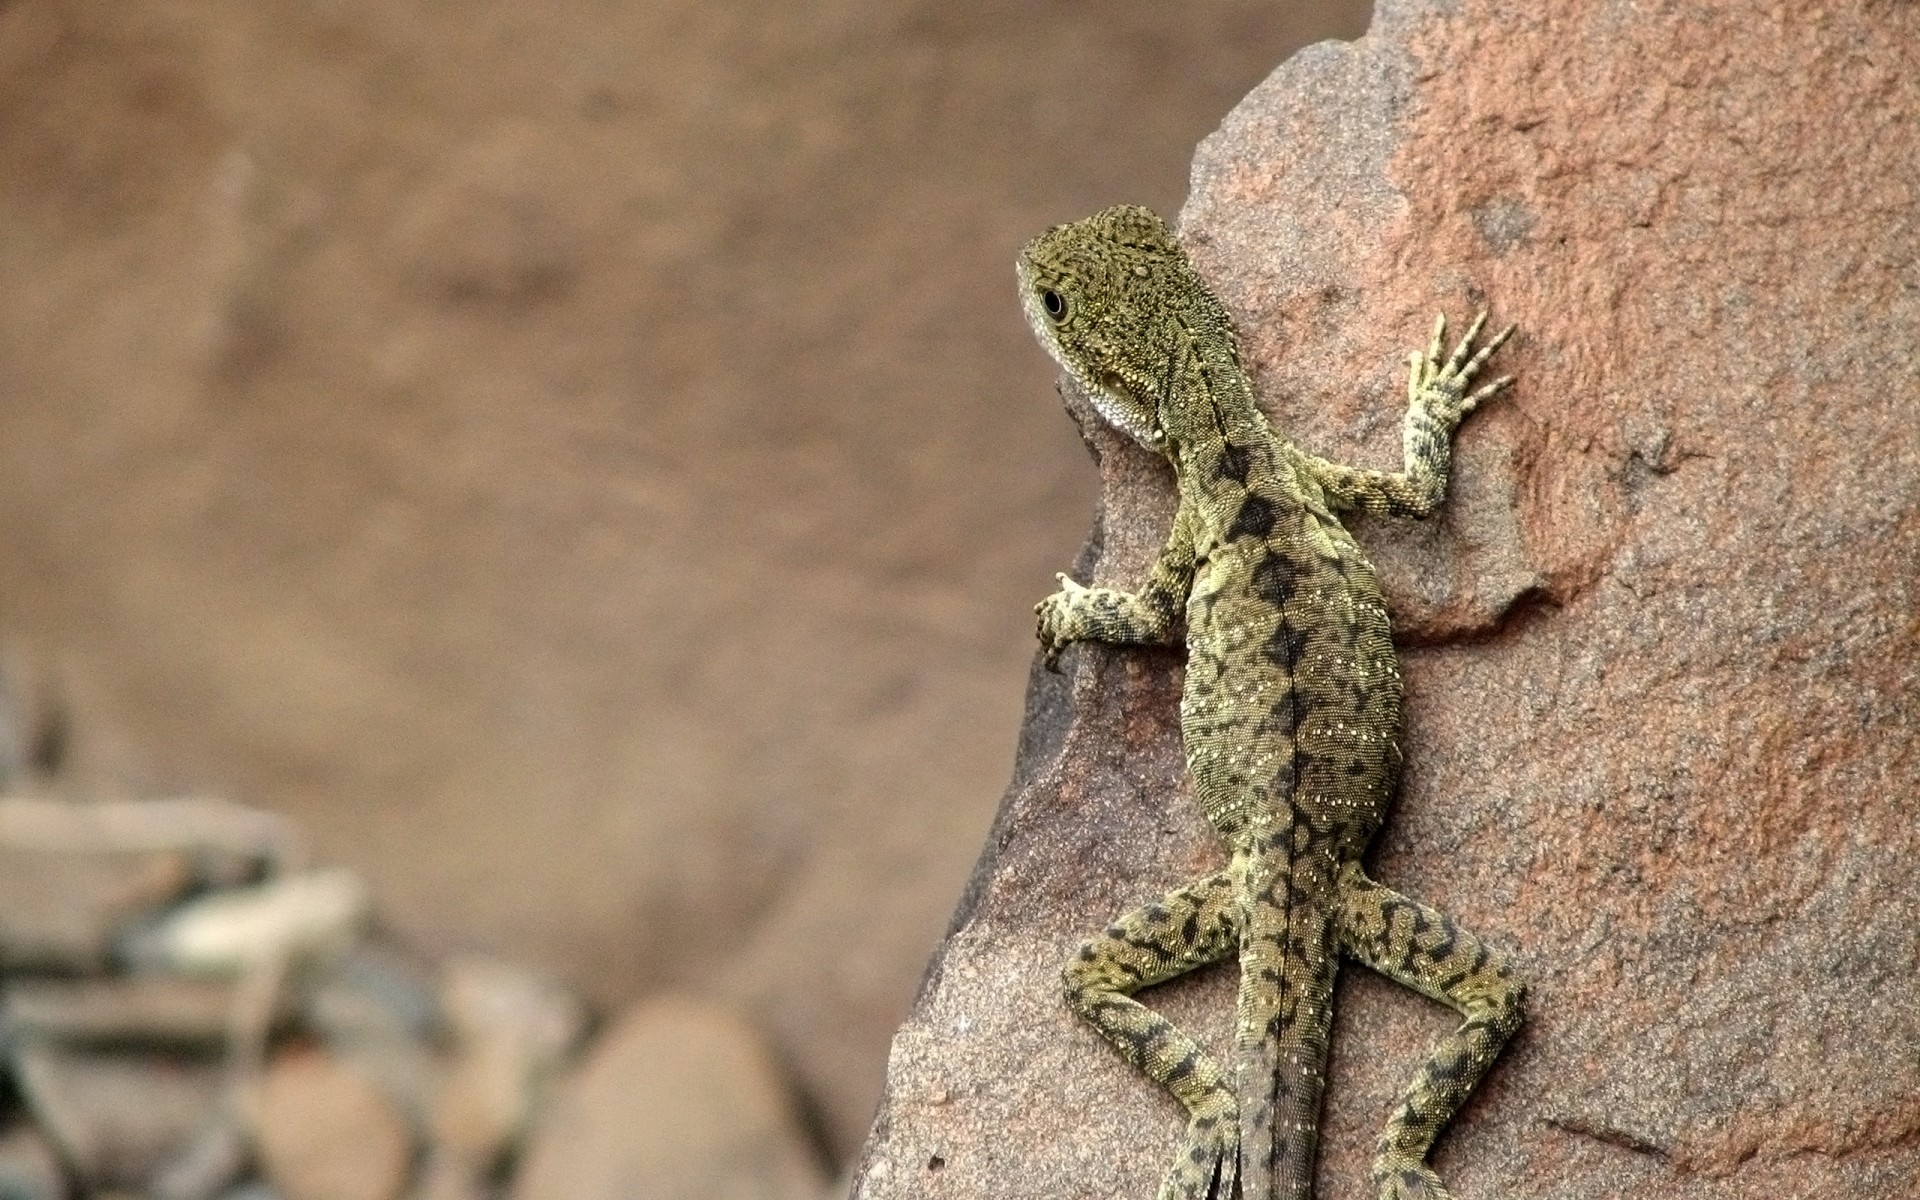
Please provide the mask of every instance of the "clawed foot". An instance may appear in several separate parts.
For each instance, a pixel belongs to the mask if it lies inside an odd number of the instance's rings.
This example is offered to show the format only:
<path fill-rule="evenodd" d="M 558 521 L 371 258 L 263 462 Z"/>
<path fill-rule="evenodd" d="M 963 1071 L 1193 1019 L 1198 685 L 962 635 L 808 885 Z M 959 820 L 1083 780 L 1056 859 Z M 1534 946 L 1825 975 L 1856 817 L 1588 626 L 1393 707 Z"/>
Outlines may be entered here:
<path fill-rule="evenodd" d="M 1511 383 L 1512 376 L 1503 376 L 1469 393 L 1468 388 L 1478 371 L 1513 332 L 1511 324 L 1497 333 L 1476 351 L 1472 351 L 1472 343 L 1486 321 L 1487 313 L 1482 309 L 1449 357 L 1442 363 L 1446 325 L 1445 314 L 1437 317 L 1428 348 L 1424 354 L 1416 350 L 1409 357 L 1409 404 L 1426 406 L 1450 429 L 1483 401 Z"/>
<path fill-rule="evenodd" d="M 1436 1174 L 1422 1162 L 1410 1159 L 1381 1157 L 1373 1165 L 1373 1176 L 1379 1188 L 1379 1200 L 1452 1200 L 1451 1194 L 1443 1185 Z"/>
<path fill-rule="evenodd" d="M 1194 1118 L 1189 1124 L 1186 1142 L 1158 1194 L 1158 1200 L 1240 1200 L 1238 1116 L 1230 1112 L 1223 1116 Z"/>
<path fill-rule="evenodd" d="M 1044 665 L 1049 671 L 1058 672 L 1058 659 L 1066 647 L 1076 640 L 1071 631 L 1071 613 L 1077 597 L 1088 590 L 1062 572 L 1055 575 L 1063 589 L 1036 603 L 1037 635 L 1042 647 Z"/>

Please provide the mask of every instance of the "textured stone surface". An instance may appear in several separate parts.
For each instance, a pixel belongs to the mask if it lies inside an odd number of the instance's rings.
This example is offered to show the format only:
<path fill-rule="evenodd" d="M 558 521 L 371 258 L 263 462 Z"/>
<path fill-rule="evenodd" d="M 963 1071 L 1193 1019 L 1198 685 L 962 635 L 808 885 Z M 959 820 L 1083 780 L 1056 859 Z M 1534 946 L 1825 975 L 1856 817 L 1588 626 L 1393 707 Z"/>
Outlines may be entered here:
<path fill-rule="evenodd" d="M 91 791 L 211 786 L 298 816 L 323 859 L 361 871 L 404 936 L 440 949 L 483 949 L 562 972 L 610 1007 L 669 981 L 715 987 L 754 1007 L 802 1072 L 842 1153 L 856 1147 L 870 1117 L 885 1048 L 991 815 L 1017 718 L 1027 598 L 1079 535 L 1091 489 L 1066 423 L 1030 398 L 1048 376 L 1009 300 L 1012 251 L 1033 230 L 1121 196 L 1172 204 L 1193 142 L 1292 46 L 1359 27 L 1362 1 L 1061 4 L 913 0 L 605 5 L 598 0 L 297 3 L 287 0 L 8 0 L 0 9 L 0 630 L 27 724 L 14 758 L 62 758 Z"/>
<path fill-rule="evenodd" d="M 1463 431 L 1452 504 L 1431 527 L 1360 529 L 1378 559 L 1408 649 L 1408 768 L 1401 802 L 1373 856 L 1377 874 L 1518 953 L 1532 980 L 1527 1027 L 1438 1150 L 1437 1165 L 1463 1198 L 1901 1196 L 1920 1175 L 1920 894 L 1912 885 L 1920 772 L 1920 311 L 1919 8 L 1894 3 L 1852 7 L 1384 4 L 1367 39 L 1299 54 L 1243 102 L 1198 155 L 1183 227 L 1199 264 L 1237 315 L 1269 412 L 1313 450 L 1384 465 L 1396 455 L 1403 359 L 1438 308 L 1460 316 L 1486 300 L 1523 327 L 1509 354 L 1520 385 Z M 1084 932 L 1221 857 L 1183 790 L 1174 719 L 1178 656 L 1089 650 L 1030 692 L 1026 754 L 950 937 L 895 1048 L 856 1196 L 1150 1196 L 1179 1128 L 1175 1108 L 1074 1022 L 1057 1000 L 1057 966 Z M 1451 1014 L 1352 968 L 1340 984 L 1319 1194 L 1361 1198 L 1372 1138 L 1403 1082 Z M 1153 549 L 1167 485 L 1136 450 L 1096 434 L 1106 500 L 1091 564 L 1100 579 L 1135 580 Z M 1152 1002 L 1219 1039 L 1232 1001 L 1228 971 L 1160 988 Z"/>
<path fill-rule="evenodd" d="M 584 1064 L 564 1085 L 535 1130 L 513 1189 L 514 1200 L 621 1200 L 642 1196 L 664 1200 L 817 1200 L 827 1181 L 807 1140 L 787 1083 L 760 1035 L 740 1018 L 714 1007 L 678 998 L 649 1001 L 627 1013 L 597 1041 Z"/>

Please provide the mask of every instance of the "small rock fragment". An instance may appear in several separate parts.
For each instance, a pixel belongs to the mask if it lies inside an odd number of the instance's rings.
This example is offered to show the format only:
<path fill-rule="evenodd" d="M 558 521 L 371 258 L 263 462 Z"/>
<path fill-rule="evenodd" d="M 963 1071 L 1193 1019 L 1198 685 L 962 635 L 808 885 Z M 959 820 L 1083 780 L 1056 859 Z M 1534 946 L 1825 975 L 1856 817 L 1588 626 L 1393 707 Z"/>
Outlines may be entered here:
<path fill-rule="evenodd" d="M 331 1045 L 346 1042 L 426 1041 L 438 1036 L 441 1017 L 435 981 L 412 957 L 376 940 L 359 943 L 317 972 L 304 992 L 302 1015 L 305 1022 Z"/>
<path fill-rule="evenodd" d="M 89 1045 L 169 1045 L 218 1049 L 227 1041 L 232 1025 L 237 989 L 231 981 L 139 972 L 133 975 L 85 979 L 19 978 L 6 983 L 0 1025 L 8 1039 L 39 1038 Z"/>
<path fill-rule="evenodd" d="M 442 971 L 441 1006 L 447 1022 L 457 1036 L 474 1042 L 509 1036 L 528 1047 L 528 1052 L 550 1061 L 568 1052 L 584 1031 L 588 1017 L 584 1005 L 570 990 L 549 976 L 510 963 L 478 957 L 452 959 Z"/>
<path fill-rule="evenodd" d="M 339 952 L 349 946 L 369 914 L 370 899 L 364 884 L 352 872 L 332 867 L 292 875 L 254 887 L 218 892 L 191 902 L 126 940 L 123 953 L 136 964 L 191 972 L 234 974 L 268 961 L 295 961 Z"/>
<path fill-rule="evenodd" d="M 519 1136 L 532 1111 L 537 1094 L 584 1031 L 587 1019 L 585 1007 L 571 992 L 545 976 L 493 960 L 470 958 L 452 961 L 443 971 L 442 1008 L 453 1039 L 453 1060 L 433 1106 L 432 1123 L 435 1147 L 480 1178 L 490 1171 L 504 1149 Z"/>
<path fill-rule="evenodd" d="M 280 815 L 216 799 L 197 797 L 146 800 L 77 802 L 46 797 L 13 796 L 0 799 L 0 847 L 46 852 L 131 853 L 166 852 L 182 854 L 191 860 L 197 878 L 206 883 L 231 885 L 255 878 L 266 868 L 286 872 L 304 865 L 305 843 L 294 824 Z"/>
<path fill-rule="evenodd" d="M 63 1200 L 68 1190 L 57 1154 L 44 1136 L 30 1122 L 15 1122 L 0 1138 L 0 1200 Z"/>
<path fill-rule="evenodd" d="M 230 1110 L 220 1114 L 213 1124 L 201 1130 L 180 1155 L 159 1171 L 148 1190 L 150 1200 L 207 1200 L 239 1179 L 250 1162 L 250 1148 L 245 1131 Z"/>
<path fill-rule="evenodd" d="M 408 1200 L 485 1200 L 496 1193 L 491 1180 L 476 1168 L 470 1160 L 435 1149 L 428 1154 L 421 1170 L 421 1181 Z"/>
<path fill-rule="evenodd" d="M 514 1190 L 515 1200 L 696 1200 L 819 1200 L 827 1180 L 803 1133 L 793 1099 L 773 1058 L 754 1029 L 732 1013 L 687 999 L 650 1001 L 630 1011 L 595 1045 L 581 1071 L 565 1082 L 535 1130 Z"/>
<path fill-rule="evenodd" d="M 173 1055 L 89 1053 L 45 1042 L 29 1042 L 14 1051 L 15 1073 L 29 1108 L 88 1190 L 107 1188 L 145 1189 L 163 1167 L 176 1160 L 217 1116 L 222 1075 L 214 1063 Z"/>
<path fill-rule="evenodd" d="M 35 850 L 0 843 L 0 968 L 92 972 L 108 967 L 115 941 L 126 927 L 180 897 L 195 880 L 188 857 L 171 851 L 101 853 L 64 849 Z"/>
<path fill-rule="evenodd" d="M 303 992 L 302 1015 L 306 1027 L 335 1055 L 361 1069 L 401 1105 L 416 1126 L 426 1125 L 445 1071 L 432 1049 L 442 1033 L 438 1001 L 431 973 L 393 947 L 376 942 L 359 944 L 313 974 Z"/>
<path fill-rule="evenodd" d="M 286 1200 L 395 1200 L 407 1183 L 415 1142 L 403 1111 L 365 1072 L 342 1060 L 318 1051 L 298 1051 L 282 1056 L 269 1066 L 261 1085 L 256 1110 L 256 1145 L 265 1177 Z"/>

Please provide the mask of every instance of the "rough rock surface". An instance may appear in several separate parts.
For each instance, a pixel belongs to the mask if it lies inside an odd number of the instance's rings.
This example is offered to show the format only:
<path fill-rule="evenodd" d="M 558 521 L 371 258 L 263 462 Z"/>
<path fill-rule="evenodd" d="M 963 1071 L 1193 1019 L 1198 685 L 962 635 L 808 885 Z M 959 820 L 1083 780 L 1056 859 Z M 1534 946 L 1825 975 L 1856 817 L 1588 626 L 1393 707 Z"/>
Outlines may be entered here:
<path fill-rule="evenodd" d="M 793 1058 L 843 1154 L 856 1148 L 870 1118 L 886 1046 L 985 829 L 1017 718 L 1027 596 L 1074 543 L 1091 491 L 1066 423 L 1030 398 L 1047 376 L 1009 299 L 1014 247 L 1041 227 L 1117 197 L 1172 204 L 1192 142 L 1294 45 L 1361 27 L 1365 0 L 1219 0 L 1203 5 L 846 0 L 609 5 L 596 0 L 299 3 L 288 0 L 6 0 L 0 10 L 0 631 L 27 718 L 14 759 L 60 760 L 94 792 L 208 786 L 300 817 L 321 857 L 363 873 L 401 934 L 437 948 L 483 949 L 559 971 L 610 1007 L 671 981 L 721 990 L 754 1007 Z"/>
<path fill-rule="evenodd" d="M 826 1182 L 777 1063 L 753 1028 L 733 1014 L 692 1001 L 670 998 L 647 1002 L 627 1013 L 597 1042 L 585 1063 L 564 1085 L 536 1128 L 512 1191 L 517 1200 L 620 1200 L 642 1196 L 664 1200 L 817 1200 Z"/>
<path fill-rule="evenodd" d="M 1182 231 L 1241 326 L 1264 399 L 1279 425 L 1316 451 L 1383 465 L 1396 457 L 1403 360 L 1438 308 L 1461 316 L 1485 301 L 1523 326 L 1506 359 L 1521 383 L 1463 431 L 1452 503 L 1429 527 L 1366 526 L 1408 649 L 1408 766 L 1401 801 L 1372 857 L 1377 875 L 1517 953 L 1531 979 L 1528 1025 L 1438 1150 L 1437 1165 L 1463 1198 L 1904 1196 L 1920 1176 L 1920 894 L 1913 886 L 1920 779 L 1920 294 L 1920 8 L 1907 4 L 1816 6 L 1393 3 L 1362 42 L 1302 52 L 1244 101 L 1199 152 Z M 1221 853 L 1185 792 L 1177 743 L 1178 654 L 1077 649 L 1066 681 L 1036 676 L 1018 771 L 953 929 L 892 1052 L 887 1093 L 854 1188 L 857 1197 L 1149 1197 L 1175 1142 L 1178 1110 L 1074 1021 L 1057 998 L 1057 964 L 1108 917 L 1219 861 Z M 1341 980 L 1319 1182 L 1325 1198 L 1364 1197 L 1371 1141 L 1400 1087 L 1451 1013 L 1352 968 Z M 1137 580 L 1161 533 L 1168 479 L 1139 451 L 1095 430 L 1105 506 L 1083 567 L 1102 580 Z M 1218 969 L 1158 990 L 1152 1002 L 1219 1039 L 1231 1006 L 1231 972 Z"/>

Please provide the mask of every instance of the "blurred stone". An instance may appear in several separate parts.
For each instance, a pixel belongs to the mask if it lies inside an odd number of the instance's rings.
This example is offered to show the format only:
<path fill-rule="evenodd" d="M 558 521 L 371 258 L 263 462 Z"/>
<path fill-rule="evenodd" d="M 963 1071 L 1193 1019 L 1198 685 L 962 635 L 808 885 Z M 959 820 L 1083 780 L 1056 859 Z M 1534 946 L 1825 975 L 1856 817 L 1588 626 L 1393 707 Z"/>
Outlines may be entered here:
<path fill-rule="evenodd" d="M 578 998 L 557 982 L 541 974 L 490 959 L 464 958 L 452 961 L 443 969 L 442 1006 L 452 1038 L 452 1059 L 434 1105 L 432 1125 L 434 1143 L 441 1152 L 461 1162 L 476 1176 L 485 1176 L 504 1149 L 522 1133 L 540 1091 L 585 1030 L 588 1014 Z"/>
<path fill-rule="evenodd" d="M 240 1178 L 250 1163 L 251 1149 L 245 1129 L 229 1108 L 217 1115 L 213 1123 L 200 1131 L 180 1154 L 157 1173 L 148 1189 L 150 1200 L 208 1200 Z"/>
<path fill-rule="evenodd" d="M 291 875 L 252 887 L 215 892 L 188 903 L 126 939 L 122 949 L 127 960 L 145 966 L 193 972 L 233 974 L 268 963 L 288 963 L 343 952 L 358 935 L 369 913 L 370 900 L 366 887 L 355 873 L 330 867 Z"/>
<path fill-rule="evenodd" d="M 1461 430 L 1450 504 L 1426 524 L 1361 522 L 1406 647 L 1406 775 L 1369 869 L 1516 956 L 1529 982 L 1526 1025 L 1437 1147 L 1436 1168 L 1458 1194 L 1700 1200 L 1910 1196 L 1920 1173 L 1920 900 L 1915 785 L 1920 778 L 1920 340 L 1920 160 L 1920 5 L 1891 4 L 1746 14 L 1700 6 L 1382 0 L 1365 40 L 1303 50 L 1244 100 L 1199 150 L 1180 232 L 1235 318 L 1254 379 L 1277 426 L 1316 453 L 1377 467 L 1398 461 L 1405 359 L 1440 309 L 1459 319 L 1483 304 L 1521 329 L 1498 363 L 1518 381 Z M 1121 912 L 1220 866 L 1225 853 L 1193 802 L 1179 743 L 1180 654 L 1093 646 L 1071 650 L 1067 679 L 1035 677 L 1021 762 L 949 935 L 893 1048 L 883 1100 L 853 1194 L 863 1200 L 1151 1196 L 1179 1142 L 1177 1107 L 1066 1009 L 1058 974 L 1078 943 Z M 1360 968 L 1340 979 L 1317 1175 L 1328 1200 L 1369 1195 L 1368 1163 L 1384 1114 L 1455 1014 Z M 1166 534 L 1166 468 L 1122 438 L 1089 425 L 1103 480 L 1102 515 L 1079 579 L 1133 585 Z M 1235 973 L 1223 965 L 1142 995 L 1211 1045 L 1229 1044 Z"/>
<path fill-rule="evenodd" d="M 429 1121 L 446 1068 L 434 1049 L 445 1037 L 434 975 L 397 947 L 366 940 L 302 977 L 301 1010 L 305 1027 L 323 1042 L 330 1052 L 367 1074 L 406 1111 L 412 1123 L 423 1128 Z"/>
<path fill-rule="evenodd" d="M 284 816 L 214 798 L 190 797 L 119 801 L 73 801 L 32 795 L 0 798 L 0 846 L 35 850 L 109 852 L 173 851 L 189 857 L 197 880 L 223 886 L 250 881 L 265 871 L 285 872 L 304 866 L 305 842 L 293 824 Z"/>
<path fill-rule="evenodd" d="M 297 1051 L 282 1055 L 270 1065 L 261 1084 L 256 1106 L 256 1144 L 264 1176 L 288 1200 L 394 1200 L 406 1186 L 415 1142 L 405 1114 L 372 1078 L 351 1064 L 320 1051 Z"/>
<path fill-rule="evenodd" d="M 358 944 L 312 973 L 302 995 L 302 1015 L 308 1025 L 331 1044 L 397 1040 L 426 1041 L 440 1036 L 442 1023 L 436 979 L 415 958 L 392 946 L 371 939 Z"/>
<path fill-rule="evenodd" d="M 818 1200 L 827 1180 L 804 1134 L 795 1103 L 778 1066 L 754 1029 L 727 1011 L 682 998 L 646 1002 L 626 1012 L 592 1047 L 580 1069 L 560 1086 L 551 1105 L 541 1113 L 514 1185 L 514 1200 L 623 1200 L 641 1195 L 653 1200 Z"/>
<path fill-rule="evenodd" d="M 449 961 L 441 971 L 441 1009 L 454 1036 L 476 1042 L 506 1038 L 522 1046 L 527 1054 L 548 1065 L 572 1049 L 585 1030 L 589 1014 L 580 998 L 558 980 L 542 972 L 491 958 L 461 957 Z"/>
<path fill-rule="evenodd" d="M 430 1147 L 420 1171 L 420 1183 L 409 1195 L 408 1200 L 487 1200 L 496 1194 L 497 1188 L 489 1171 L 484 1169 L 471 1157 L 442 1151 L 438 1146 Z"/>
<path fill-rule="evenodd" d="M 217 1048 L 224 1044 L 231 1033 L 238 990 L 232 981 L 153 973 L 80 979 L 18 977 L 4 984 L 4 1007 L 0 1007 L 0 1023 L 9 1038 L 38 1037 L 87 1044 L 172 1043 Z M 280 1017 L 288 1015 L 283 1004 Z"/>
<path fill-rule="evenodd" d="M 109 964 L 117 937 L 130 925 L 182 895 L 195 880 L 191 864 L 185 855 L 169 851 L 96 853 L 82 850 L 26 849 L 0 843 L 0 968 L 88 972 L 104 970 Z"/>
<path fill-rule="evenodd" d="M 217 1116 L 222 1077 L 214 1062 L 180 1055 L 92 1053 L 45 1043 L 30 1043 L 14 1048 L 14 1072 L 29 1109 L 88 1190 L 119 1187 L 143 1191 L 164 1167 L 176 1160 Z"/>
<path fill-rule="evenodd" d="M 0 1200 L 64 1200 L 68 1190 L 64 1173 L 55 1149 L 31 1122 L 16 1120 L 0 1136 Z"/>

